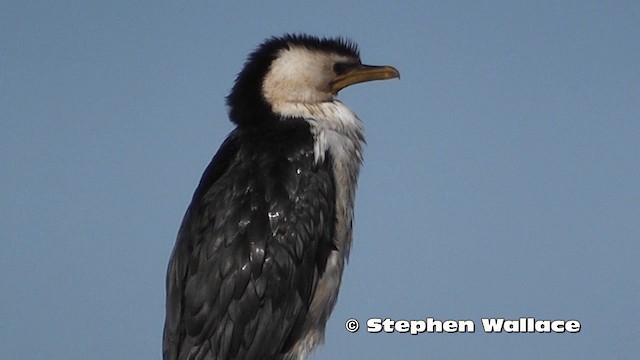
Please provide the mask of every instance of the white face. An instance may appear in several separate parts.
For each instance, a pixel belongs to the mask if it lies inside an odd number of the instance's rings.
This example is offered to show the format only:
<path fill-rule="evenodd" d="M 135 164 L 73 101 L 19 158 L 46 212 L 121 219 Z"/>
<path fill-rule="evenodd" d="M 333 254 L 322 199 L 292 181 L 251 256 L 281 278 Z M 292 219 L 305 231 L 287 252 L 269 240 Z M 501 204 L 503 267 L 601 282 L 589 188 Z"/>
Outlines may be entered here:
<path fill-rule="evenodd" d="M 278 56 L 272 63 L 268 72 L 263 81 L 262 91 L 265 98 L 272 106 L 282 102 L 305 103 L 317 103 L 333 100 L 330 83 L 336 76 L 332 65 L 341 62 L 354 62 L 358 60 L 332 53 L 322 52 L 301 47 L 293 47 L 289 49 L 281 50 Z"/>

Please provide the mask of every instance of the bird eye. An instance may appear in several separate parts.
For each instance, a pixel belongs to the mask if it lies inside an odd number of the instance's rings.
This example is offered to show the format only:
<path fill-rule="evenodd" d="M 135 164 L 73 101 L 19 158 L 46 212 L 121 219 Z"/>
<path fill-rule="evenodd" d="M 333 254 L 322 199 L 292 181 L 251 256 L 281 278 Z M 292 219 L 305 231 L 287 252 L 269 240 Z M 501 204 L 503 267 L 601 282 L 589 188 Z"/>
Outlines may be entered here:
<path fill-rule="evenodd" d="M 333 65 L 333 71 L 338 75 L 344 74 L 355 66 L 355 64 L 342 62 L 338 62 Z"/>

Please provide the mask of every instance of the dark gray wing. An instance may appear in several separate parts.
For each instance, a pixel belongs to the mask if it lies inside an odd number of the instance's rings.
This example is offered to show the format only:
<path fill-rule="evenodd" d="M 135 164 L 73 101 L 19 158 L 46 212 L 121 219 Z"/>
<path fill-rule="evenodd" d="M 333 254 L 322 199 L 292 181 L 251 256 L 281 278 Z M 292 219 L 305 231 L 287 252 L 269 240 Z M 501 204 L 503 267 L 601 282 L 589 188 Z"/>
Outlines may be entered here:
<path fill-rule="evenodd" d="M 334 247 L 332 242 L 335 219 L 335 187 L 328 164 L 314 165 L 313 141 L 307 129 L 297 126 L 271 134 L 243 134 L 238 131 L 231 134 L 205 172 L 183 221 L 169 266 L 167 281 L 167 316 L 163 342 L 165 359 L 276 359 L 296 341 L 311 300 L 317 278 L 325 267 L 328 254 Z"/>

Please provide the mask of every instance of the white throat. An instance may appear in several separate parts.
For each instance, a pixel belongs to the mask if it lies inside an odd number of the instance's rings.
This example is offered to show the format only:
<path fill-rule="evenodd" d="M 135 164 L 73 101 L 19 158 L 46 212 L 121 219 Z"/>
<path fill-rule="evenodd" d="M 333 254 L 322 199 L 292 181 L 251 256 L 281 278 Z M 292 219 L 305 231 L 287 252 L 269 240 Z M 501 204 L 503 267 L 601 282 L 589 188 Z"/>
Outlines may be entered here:
<path fill-rule="evenodd" d="M 272 111 L 284 117 L 302 118 L 310 124 L 315 140 L 314 149 L 315 161 L 319 163 L 325 160 L 325 156 L 329 151 L 334 161 L 352 162 L 359 168 L 362 161 L 362 145 L 364 141 L 364 130 L 361 120 L 352 111 L 339 101 L 335 99 L 331 101 L 316 103 L 277 102 L 272 104 Z"/>

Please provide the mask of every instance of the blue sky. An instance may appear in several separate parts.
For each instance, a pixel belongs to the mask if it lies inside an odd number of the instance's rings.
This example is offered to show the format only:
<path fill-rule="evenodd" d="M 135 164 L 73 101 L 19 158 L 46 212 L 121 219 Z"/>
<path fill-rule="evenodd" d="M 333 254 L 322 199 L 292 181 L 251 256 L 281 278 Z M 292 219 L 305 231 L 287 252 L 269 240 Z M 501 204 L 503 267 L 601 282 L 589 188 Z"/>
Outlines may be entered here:
<path fill-rule="evenodd" d="M 0 1 L 0 227 L 3 231 L 0 258 L 0 348 L 13 359 L 160 359 L 165 270 L 181 218 L 204 168 L 231 128 L 223 101 L 247 55 L 265 38 L 291 31 L 323 36 L 347 36 L 358 43 L 365 63 L 395 65 L 403 79 L 352 86 L 339 95 L 365 122 L 368 143 L 357 197 L 354 246 L 337 307 L 328 325 L 326 342 L 313 359 L 453 358 L 496 359 L 636 358 L 638 352 L 640 223 L 640 7 L 635 1 L 527 2 L 384 2 L 302 1 L 277 3 L 190 1 Z M 401 319 L 471 319 L 478 328 L 474 334 L 367 334 L 364 322 L 371 317 Z M 480 319 L 488 317 L 580 320 L 583 329 L 577 334 L 484 334 Z M 343 326 L 349 317 L 361 320 L 361 331 L 351 335 Z"/>

